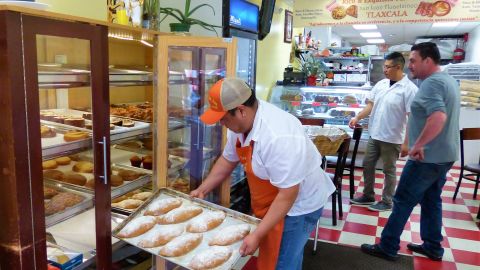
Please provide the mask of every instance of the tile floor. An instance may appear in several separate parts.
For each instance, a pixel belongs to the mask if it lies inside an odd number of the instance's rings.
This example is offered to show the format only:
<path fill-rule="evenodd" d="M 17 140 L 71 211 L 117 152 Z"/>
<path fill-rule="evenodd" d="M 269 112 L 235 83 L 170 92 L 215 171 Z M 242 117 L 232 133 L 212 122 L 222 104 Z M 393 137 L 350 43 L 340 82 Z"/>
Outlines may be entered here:
<path fill-rule="evenodd" d="M 480 225 L 476 215 L 480 202 L 480 194 L 473 200 L 474 183 L 469 181 L 463 181 L 456 201 L 452 200 L 459 174 L 459 168 L 454 167 L 450 172 L 442 194 L 443 204 L 443 225 L 442 232 L 444 239 L 442 244 L 445 249 L 443 261 L 435 262 L 418 254 L 413 254 L 405 246 L 410 242 L 421 243 L 420 233 L 420 206 L 415 208 L 401 236 L 401 245 L 400 254 L 414 255 L 414 262 L 415 270 L 427 269 L 450 270 L 467 270 L 480 269 Z M 373 212 L 362 206 L 353 206 L 349 204 L 348 192 L 349 186 L 347 177 L 342 181 L 343 201 L 343 217 L 334 228 L 331 224 L 331 203 L 327 204 L 320 222 L 319 241 L 358 247 L 363 243 L 374 243 L 379 241 L 381 232 L 387 221 L 390 212 Z M 359 168 L 355 173 L 355 192 L 361 192 L 363 187 L 362 172 Z M 383 185 L 383 174 L 379 171 L 375 185 L 377 200 L 380 199 Z M 239 264 L 237 269 L 252 270 L 256 269 L 254 258 Z M 397 164 L 397 175 L 401 174 L 405 161 L 400 160 Z"/>

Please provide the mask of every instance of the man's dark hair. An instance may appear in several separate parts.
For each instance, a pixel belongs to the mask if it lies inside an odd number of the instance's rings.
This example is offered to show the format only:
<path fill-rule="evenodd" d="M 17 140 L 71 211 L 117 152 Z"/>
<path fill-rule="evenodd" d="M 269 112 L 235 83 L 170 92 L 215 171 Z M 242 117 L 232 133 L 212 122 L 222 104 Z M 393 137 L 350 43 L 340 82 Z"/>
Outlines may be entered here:
<path fill-rule="evenodd" d="M 404 70 L 403 69 L 405 65 L 405 59 L 403 55 L 401 53 L 397 52 L 393 52 L 389 54 L 385 57 L 385 60 L 392 60 L 393 64 L 396 65 L 400 65 L 402 70 Z"/>
<path fill-rule="evenodd" d="M 417 51 L 420 55 L 423 60 L 429 57 L 433 60 L 435 64 L 439 64 L 440 62 L 440 53 L 438 48 L 436 44 L 432 42 L 422 42 L 424 43 L 419 43 L 412 46 L 411 51 Z"/>
<path fill-rule="evenodd" d="M 251 90 L 251 94 L 252 93 L 250 97 L 241 105 L 243 105 L 247 107 L 253 107 L 256 102 L 256 97 L 255 92 L 252 88 Z M 237 108 L 235 108 L 230 110 L 227 112 L 231 115 L 235 115 L 235 110 L 236 112 Z"/>

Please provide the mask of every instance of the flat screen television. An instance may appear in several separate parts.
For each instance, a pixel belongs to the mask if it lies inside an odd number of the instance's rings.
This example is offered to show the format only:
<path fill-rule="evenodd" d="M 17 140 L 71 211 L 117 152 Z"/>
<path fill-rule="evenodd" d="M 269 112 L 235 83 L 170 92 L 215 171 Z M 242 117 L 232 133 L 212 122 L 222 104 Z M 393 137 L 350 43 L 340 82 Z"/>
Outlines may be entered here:
<path fill-rule="evenodd" d="M 244 0 L 223 0 L 223 27 L 224 37 L 230 37 L 232 30 L 236 30 L 245 31 L 249 33 L 258 34 L 259 11 L 259 7 L 252 3 L 248 2 Z"/>
<path fill-rule="evenodd" d="M 275 0 L 262 0 L 261 9 L 260 7 L 259 23 L 258 40 L 262 40 L 269 34 L 271 26 L 274 11 L 275 5 Z"/>

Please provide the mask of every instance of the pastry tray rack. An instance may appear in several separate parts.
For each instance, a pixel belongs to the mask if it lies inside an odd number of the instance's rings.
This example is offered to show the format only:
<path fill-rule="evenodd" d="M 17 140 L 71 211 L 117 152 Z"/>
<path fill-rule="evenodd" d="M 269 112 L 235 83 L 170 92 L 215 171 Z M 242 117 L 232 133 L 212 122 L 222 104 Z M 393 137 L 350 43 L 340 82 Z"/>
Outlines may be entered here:
<path fill-rule="evenodd" d="M 89 209 L 94 206 L 93 199 L 93 195 L 87 193 L 72 189 L 66 188 L 63 184 L 59 184 L 46 180 L 48 181 L 44 181 L 44 186 L 47 187 L 52 188 L 58 191 L 63 192 L 73 193 L 81 196 L 85 198 L 83 201 L 71 207 L 69 207 L 62 211 L 45 217 L 46 227 L 50 227 L 62 221 Z"/>
<path fill-rule="evenodd" d="M 112 231 L 113 236 L 152 254 L 163 258 L 176 264 L 191 270 L 188 264 L 191 260 L 199 251 L 203 251 L 209 248 L 208 241 L 211 238 L 220 230 L 226 226 L 240 224 L 249 224 L 251 229 L 250 232 L 254 231 L 260 220 L 256 218 L 215 204 L 201 199 L 191 197 L 186 194 L 167 188 L 160 188 L 135 211 Z M 139 246 L 138 244 L 142 237 L 148 236 L 148 232 L 139 236 L 131 238 L 122 238 L 117 235 L 132 220 L 142 215 L 151 202 L 157 199 L 172 198 L 172 197 L 181 199 L 185 201 L 184 204 L 198 206 L 210 211 L 222 211 L 226 213 L 226 217 L 222 224 L 211 230 L 203 233 L 203 238 L 200 245 L 186 254 L 178 257 L 164 257 L 158 254 L 160 247 L 152 248 L 144 248 Z M 241 240 L 231 245 L 232 253 L 231 257 L 224 263 L 222 265 L 215 268 L 216 270 L 231 269 L 233 266 L 241 256 L 239 250 L 242 242 Z M 154 225 L 158 227 L 163 225 Z M 183 223 L 188 223 L 188 220 Z"/>
<path fill-rule="evenodd" d="M 112 164 L 111 169 L 113 170 L 118 169 L 122 169 L 134 171 L 145 174 L 136 179 L 131 181 L 124 181 L 122 185 L 116 187 L 112 186 L 111 189 L 111 197 L 114 198 L 118 197 L 124 194 L 139 188 L 145 185 L 151 181 L 151 173 L 144 170 L 139 170 L 134 167 L 130 167 L 114 164 Z M 68 188 L 90 194 L 94 194 L 94 189 L 86 187 L 51 179 L 48 178 L 48 181 Z"/>
<path fill-rule="evenodd" d="M 75 130 L 87 132 L 91 135 L 92 131 L 87 129 L 75 127 L 58 123 L 41 120 L 41 124 L 49 127 L 55 129 L 56 133 L 57 133 L 55 137 L 49 138 L 41 138 L 42 152 L 42 156 L 45 158 L 51 157 L 57 154 L 74 150 L 87 148 L 91 147 L 92 141 L 91 137 L 83 139 L 70 142 L 66 142 L 63 138 L 63 134 L 70 130 Z"/>

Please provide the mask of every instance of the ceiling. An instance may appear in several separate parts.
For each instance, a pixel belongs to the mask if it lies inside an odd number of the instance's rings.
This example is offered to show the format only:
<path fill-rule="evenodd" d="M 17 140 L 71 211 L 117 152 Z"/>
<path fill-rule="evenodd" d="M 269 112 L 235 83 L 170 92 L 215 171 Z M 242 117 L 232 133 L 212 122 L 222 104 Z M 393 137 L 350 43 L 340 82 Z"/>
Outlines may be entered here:
<path fill-rule="evenodd" d="M 386 44 L 392 45 L 406 43 L 413 44 L 417 37 L 426 36 L 462 35 L 471 31 L 475 28 L 480 25 L 480 22 L 463 22 L 453 28 L 437 27 L 432 27 L 432 23 L 402 24 L 381 24 L 377 25 L 378 29 L 376 30 L 355 30 L 351 25 L 341 26 L 333 26 L 332 31 L 340 36 L 344 40 L 356 45 L 366 45 L 366 39 L 360 36 L 359 32 L 372 32 L 377 31 L 381 33 L 383 39 L 385 39 Z"/>

